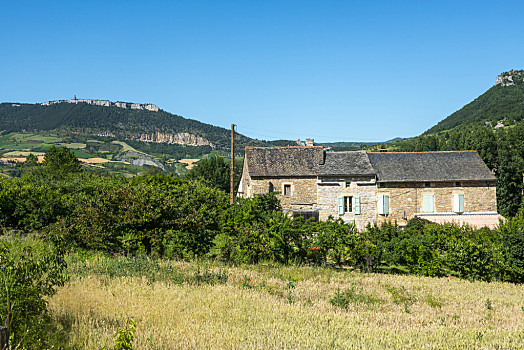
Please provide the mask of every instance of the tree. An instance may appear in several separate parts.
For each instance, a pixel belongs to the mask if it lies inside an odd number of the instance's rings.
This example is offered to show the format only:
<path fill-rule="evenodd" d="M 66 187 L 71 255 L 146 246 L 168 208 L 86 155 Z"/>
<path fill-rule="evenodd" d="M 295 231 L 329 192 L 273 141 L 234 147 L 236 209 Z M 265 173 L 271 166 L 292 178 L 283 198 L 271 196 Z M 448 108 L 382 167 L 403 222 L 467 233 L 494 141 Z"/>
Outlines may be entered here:
<path fill-rule="evenodd" d="M 37 166 L 38 164 L 38 157 L 32 153 L 30 153 L 26 158 L 24 165 L 29 168 L 32 168 Z"/>
<path fill-rule="evenodd" d="M 81 165 L 79 161 L 72 151 L 65 147 L 60 148 L 53 145 L 45 154 L 43 164 L 46 171 L 51 174 L 59 177 L 63 177 L 67 174 L 81 172 Z"/>
<path fill-rule="evenodd" d="M 194 168 L 188 173 L 187 178 L 202 181 L 208 185 L 222 190 L 228 193 L 230 192 L 230 166 L 223 158 L 216 155 L 212 155 L 199 161 L 195 168 Z"/>

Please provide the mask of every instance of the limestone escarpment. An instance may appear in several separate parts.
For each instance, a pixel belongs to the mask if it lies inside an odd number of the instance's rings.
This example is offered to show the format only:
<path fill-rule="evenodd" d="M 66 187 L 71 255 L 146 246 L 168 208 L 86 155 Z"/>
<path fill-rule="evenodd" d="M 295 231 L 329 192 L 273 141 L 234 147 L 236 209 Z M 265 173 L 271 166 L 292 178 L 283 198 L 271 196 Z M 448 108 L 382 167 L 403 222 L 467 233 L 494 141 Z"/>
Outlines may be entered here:
<path fill-rule="evenodd" d="M 146 134 L 142 134 L 136 138 L 138 141 L 149 142 L 161 143 L 176 144 L 194 146 L 203 146 L 207 145 L 214 148 L 216 146 L 210 142 L 202 137 L 187 132 L 172 134 L 174 133 L 166 133 L 156 132 L 154 133 Z"/>
<path fill-rule="evenodd" d="M 503 74 L 498 75 L 496 82 L 496 85 L 500 85 L 504 87 L 507 86 L 512 86 L 518 84 L 524 83 L 524 71 L 522 70 L 510 70 L 512 71 L 501 73 Z"/>

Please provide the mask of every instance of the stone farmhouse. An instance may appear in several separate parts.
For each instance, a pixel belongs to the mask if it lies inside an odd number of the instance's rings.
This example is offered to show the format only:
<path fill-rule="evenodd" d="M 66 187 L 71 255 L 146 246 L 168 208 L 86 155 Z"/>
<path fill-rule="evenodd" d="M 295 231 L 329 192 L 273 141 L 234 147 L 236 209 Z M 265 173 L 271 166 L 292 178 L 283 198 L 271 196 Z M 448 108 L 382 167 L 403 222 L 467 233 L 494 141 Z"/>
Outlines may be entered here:
<path fill-rule="evenodd" d="M 360 229 L 371 223 L 394 222 L 402 226 L 415 216 L 439 223 L 452 222 L 474 226 L 496 226 L 502 217 L 497 214 L 496 191 L 496 179 L 475 151 L 445 152 L 417 152 L 401 153 L 391 152 L 367 153 L 363 151 L 331 152 L 320 146 L 294 146 L 290 147 L 246 147 L 243 170 L 238 195 L 247 198 L 257 194 L 272 192 L 279 198 L 284 209 L 296 216 L 325 220 L 330 216 L 355 223 Z"/>

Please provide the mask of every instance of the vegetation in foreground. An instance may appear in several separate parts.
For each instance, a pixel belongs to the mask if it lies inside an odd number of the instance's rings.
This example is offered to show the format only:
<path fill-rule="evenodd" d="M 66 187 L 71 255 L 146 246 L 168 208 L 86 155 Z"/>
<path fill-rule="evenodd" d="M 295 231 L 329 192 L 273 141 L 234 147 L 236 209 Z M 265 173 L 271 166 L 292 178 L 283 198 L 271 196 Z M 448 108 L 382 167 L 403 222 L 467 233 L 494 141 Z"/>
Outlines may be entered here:
<path fill-rule="evenodd" d="M 129 327 L 129 320 L 133 320 L 136 327 L 132 344 L 134 349 L 197 349 L 208 348 L 225 349 L 260 348 L 283 349 L 399 349 L 414 348 L 437 349 L 518 349 L 524 347 L 524 286 L 507 283 L 471 282 L 455 278 L 436 278 L 366 273 L 326 267 L 289 266 L 261 263 L 254 265 L 232 266 L 214 262 L 161 261 L 144 257 L 130 258 L 95 255 L 86 260 L 74 258 L 70 263 L 71 280 L 49 300 L 49 310 L 69 336 L 65 342 L 66 347 L 81 349 L 99 349 L 103 346 L 114 347 L 116 333 Z"/>
<path fill-rule="evenodd" d="M 473 310 L 479 296 L 466 294 L 464 285 L 486 292 L 480 296 L 491 321 L 495 310 L 504 310 L 503 318 L 522 307 L 519 297 L 522 287 L 494 281 L 520 283 L 524 281 L 524 218 L 520 215 L 507 221 L 494 230 L 432 224 L 414 220 L 403 230 L 392 223 L 359 231 L 353 226 L 334 219 L 317 223 L 284 215 L 276 198 L 269 194 L 229 204 L 225 191 L 209 186 L 223 178 L 201 173 L 208 183 L 159 175 L 127 178 L 83 173 L 77 159 L 65 148 L 52 147 L 46 154 L 43 165 L 28 163 L 22 178 L 0 180 L 0 223 L 5 231 L 1 241 L 0 308 L 2 322 L 10 325 L 11 347 L 31 349 L 108 345 L 108 332 L 114 332 L 123 347 L 131 341 L 150 348 L 175 347 L 305 347 L 372 347 L 402 347 L 429 344 L 442 348 L 444 338 L 456 339 L 449 346 L 459 348 L 478 346 L 471 342 L 473 331 L 477 341 L 484 339 L 487 348 L 500 344 L 512 347 L 522 329 L 505 319 L 493 324 L 478 321 L 480 313 L 438 314 L 442 324 L 458 318 L 473 319 L 460 328 L 435 331 L 432 319 L 413 318 L 421 305 L 441 310 L 450 300 L 454 310 L 461 310 L 463 303 Z M 439 296 L 437 286 L 427 291 L 423 285 L 451 283 L 455 276 L 470 280 L 456 287 L 465 293 L 462 300 Z M 131 311 L 122 318 L 124 306 L 109 304 L 112 300 L 104 289 L 114 297 L 125 295 Z M 148 318 L 136 310 L 142 307 L 153 310 L 157 304 L 170 313 Z M 140 329 L 156 329 L 157 321 L 172 327 L 140 338 Z M 184 321 L 190 329 L 183 328 L 171 313 L 195 317 Z M 75 302 L 88 309 L 87 314 L 67 302 Z M 67 280 L 66 259 L 72 279 L 63 287 Z M 180 310 L 168 307 L 184 300 Z M 349 271 L 381 272 L 385 274 L 363 274 Z M 116 317 L 102 310 L 120 310 Z M 395 310 L 388 318 L 379 312 Z M 423 279 L 422 275 L 440 277 L 435 280 Z M 36 239 L 27 236 L 30 231 L 37 232 Z M 475 280 L 496 282 L 487 286 Z M 370 337 L 361 336 L 365 326 Z M 65 250 L 78 252 L 66 257 Z M 215 334 L 222 329 L 227 338 Z M 306 297 L 300 296 L 302 283 Z M 168 343 L 168 339 L 177 339 L 178 343 Z M 287 331 L 292 335 L 278 338 Z"/>

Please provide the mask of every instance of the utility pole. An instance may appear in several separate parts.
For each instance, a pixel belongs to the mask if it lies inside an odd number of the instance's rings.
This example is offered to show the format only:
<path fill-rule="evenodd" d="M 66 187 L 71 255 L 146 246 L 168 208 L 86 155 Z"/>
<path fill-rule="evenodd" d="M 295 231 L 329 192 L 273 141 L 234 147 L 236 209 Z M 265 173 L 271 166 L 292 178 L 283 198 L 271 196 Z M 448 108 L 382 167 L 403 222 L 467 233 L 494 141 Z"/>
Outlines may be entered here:
<path fill-rule="evenodd" d="M 234 130 L 235 124 L 231 124 L 231 158 L 230 179 L 230 204 L 234 203 L 234 152 Z"/>

